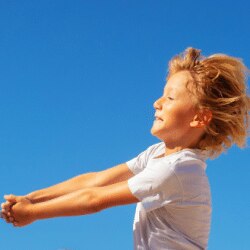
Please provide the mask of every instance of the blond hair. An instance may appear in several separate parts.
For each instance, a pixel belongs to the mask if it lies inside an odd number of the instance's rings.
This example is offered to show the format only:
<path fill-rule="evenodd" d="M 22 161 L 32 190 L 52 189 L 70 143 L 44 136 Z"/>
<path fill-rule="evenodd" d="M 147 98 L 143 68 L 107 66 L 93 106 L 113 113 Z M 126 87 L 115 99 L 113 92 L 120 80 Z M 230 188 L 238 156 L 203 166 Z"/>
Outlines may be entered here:
<path fill-rule="evenodd" d="M 234 144 L 241 148 L 245 147 L 248 135 L 250 102 L 250 98 L 247 94 L 247 74 L 249 71 L 240 59 L 223 54 L 215 54 L 208 57 L 201 56 L 200 50 L 192 48 L 187 48 L 185 52 L 172 58 L 169 64 L 169 76 L 180 71 L 189 71 L 192 78 L 192 83 L 195 88 L 194 96 L 196 100 L 196 108 L 199 110 L 209 109 L 212 113 L 212 119 L 209 124 L 205 129 L 205 133 L 197 145 L 199 149 L 208 150 L 210 159 L 218 156 L 229 148 Z M 186 83 L 188 88 L 190 82 Z"/>

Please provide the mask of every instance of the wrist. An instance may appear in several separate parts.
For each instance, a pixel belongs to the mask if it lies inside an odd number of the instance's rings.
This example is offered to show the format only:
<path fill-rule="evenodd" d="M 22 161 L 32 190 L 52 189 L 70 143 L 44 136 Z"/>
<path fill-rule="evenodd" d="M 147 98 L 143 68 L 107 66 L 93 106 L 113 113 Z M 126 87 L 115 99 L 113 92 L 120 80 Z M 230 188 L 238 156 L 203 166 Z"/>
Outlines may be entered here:
<path fill-rule="evenodd" d="M 30 218 L 34 221 L 39 219 L 39 215 L 37 207 L 37 204 L 33 204 L 31 203 L 29 208 L 28 211 Z"/>
<path fill-rule="evenodd" d="M 37 203 L 41 202 L 46 201 L 46 199 L 43 194 L 44 193 L 42 193 L 39 191 L 35 191 L 33 192 L 32 192 L 26 195 L 25 198 L 27 198 L 30 202 L 34 204 Z"/>
<path fill-rule="evenodd" d="M 24 196 L 24 197 L 30 201 L 32 204 L 34 201 L 33 193 L 30 193 Z"/>

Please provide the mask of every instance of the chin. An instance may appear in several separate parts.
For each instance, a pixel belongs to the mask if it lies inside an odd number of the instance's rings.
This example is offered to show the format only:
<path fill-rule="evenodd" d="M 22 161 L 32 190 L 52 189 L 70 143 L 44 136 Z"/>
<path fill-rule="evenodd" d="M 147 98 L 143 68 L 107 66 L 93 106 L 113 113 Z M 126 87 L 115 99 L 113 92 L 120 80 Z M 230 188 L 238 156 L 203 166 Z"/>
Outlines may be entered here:
<path fill-rule="evenodd" d="M 152 135 L 156 137 L 160 140 L 162 140 L 161 135 L 160 137 L 161 133 L 159 130 L 155 129 L 152 127 L 150 132 L 151 132 Z"/>
<path fill-rule="evenodd" d="M 156 136 L 156 131 L 153 126 L 150 131 L 153 136 Z"/>

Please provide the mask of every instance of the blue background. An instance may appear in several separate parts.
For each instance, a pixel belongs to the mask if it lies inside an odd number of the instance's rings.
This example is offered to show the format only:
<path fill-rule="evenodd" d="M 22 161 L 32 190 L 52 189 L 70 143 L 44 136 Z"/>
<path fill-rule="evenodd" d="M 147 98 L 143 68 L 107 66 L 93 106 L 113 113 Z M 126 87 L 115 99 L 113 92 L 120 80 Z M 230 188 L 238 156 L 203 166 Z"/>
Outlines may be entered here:
<path fill-rule="evenodd" d="M 10 0 L 0 2 L 0 159 L 1 166 L 0 185 L 1 198 L 4 194 L 13 193 L 21 195 L 59 182 L 82 173 L 102 170 L 131 159 L 150 145 L 159 141 L 150 134 L 154 111 L 152 103 L 161 95 L 167 71 L 167 64 L 171 57 L 189 46 L 200 48 L 205 55 L 219 52 L 242 58 L 247 66 L 250 67 L 250 44 L 249 25 L 250 2 L 246 0 L 236 1 L 151 1 L 145 0 L 93 1 L 40 1 L 30 0 L 22 1 Z M 133 247 L 132 227 L 135 205 L 107 209 L 99 213 L 80 217 L 60 218 L 40 221 L 23 228 L 14 228 L 0 220 L 0 250 L 77 250 L 88 249 L 127 250 Z M 213 199 L 213 209 L 212 224 L 209 242 L 209 249 L 249 249 L 250 204 L 249 199 L 249 148 L 242 150 L 234 147 L 214 161 L 208 161 L 207 173 L 209 177 Z"/>

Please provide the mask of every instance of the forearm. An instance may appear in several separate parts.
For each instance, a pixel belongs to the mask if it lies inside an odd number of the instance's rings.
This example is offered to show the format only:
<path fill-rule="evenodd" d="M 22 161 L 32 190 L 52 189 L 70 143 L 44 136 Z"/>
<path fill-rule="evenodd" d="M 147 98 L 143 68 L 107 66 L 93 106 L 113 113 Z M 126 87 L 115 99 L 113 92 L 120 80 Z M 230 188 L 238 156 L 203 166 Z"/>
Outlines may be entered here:
<path fill-rule="evenodd" d="M 96 180 L 96 173 L 87 173 L 75 177 L 60 183 L 47 188 L 35 191 L 28 194 L 25 196 L 33 203 L 35 203 L 47 201 L 67 194 L 84 188 L 88 188 L 93 187 L 97 185 Z"/>
<path fill-rule="evenodd" d="M 68 216 L 73 216 L 89 214 L 98 212 L 102 210 L 110 207 L 129 204 L 139 202 L 139 200 L 132 194 L 127 181 L 123 181 L 118 183 L 106 186 L 100 187 L 84 188 L 44 202 L 33 203 L 27 199 L 23 197 L 17 197 L 13 195 L 8 196 L 5 198 L 9 201 L 13 200 L 15 202 L 11 208 L 11 216 L 12 216 L 16 226 L 24 226 L 29 224 L 37 220 L 57 217 Z"/>
<path fill-rule="evenodd" d="M 35 220 L 42 219 L 57 217 L 66 216 L 72 216 L 88 214 L 93 213 L 99 211 L 97 205 L 95 192 L 93 188 L 91 189 L 83 189 L 76 191 L 70 193 L 48 201 L 35 204 L 32 207 L 31 213 Z"/>
<path fill-rule="evenodd" d="M 63 195 L 73 192 L 77 190 L 85 188 L 98 187 L 109 185 L 123 181 L 128 179 L 134 175 L 129 169 L 126 164 L 121 164 L 111 168 L 110 168 L 100 172 L 89 173 L 83 174 L 48 188 L 42 189 L 31 193 L 26 196 L 33 203 L 41 202 L 56 198 Z"/>

